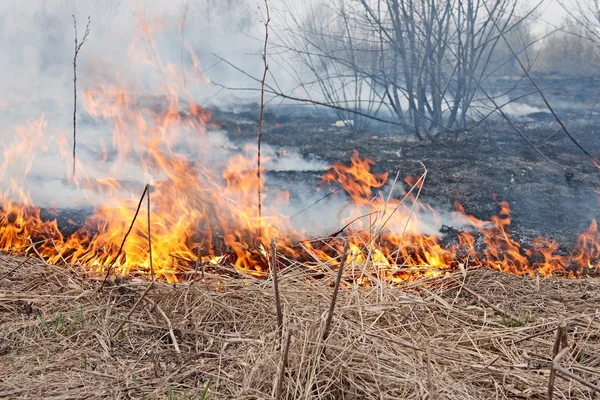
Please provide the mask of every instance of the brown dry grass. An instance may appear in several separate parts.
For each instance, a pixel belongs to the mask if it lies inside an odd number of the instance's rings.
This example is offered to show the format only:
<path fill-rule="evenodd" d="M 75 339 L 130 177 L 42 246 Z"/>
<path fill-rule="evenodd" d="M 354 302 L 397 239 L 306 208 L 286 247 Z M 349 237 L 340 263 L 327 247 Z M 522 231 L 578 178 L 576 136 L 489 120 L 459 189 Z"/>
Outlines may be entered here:
<path fill-rule="evenodd" d="M 331 332 L 325 344 L 319 342 L 331 296 L 334 271 L 324 280 L 310 280 L 296 268 L 289 268 L 279 276 L 284 315 L 284 339 L 291 331 L 288 366 L 283 377 L 282 398 L 369 399 L 467 399 L 546 398 L 555 328 L 561 315 L 568 321 L 571 353 L 561 364 L 588 381 L 599 384 L 600 350 L 599 280 L 534 279 L 517 277 L 482 269 L 456 272 L 436 280 L 423 280 L 398 287 L 348 288 L 340 291 Z M 21 258 L 1 256 L 0 267 L 0 398 L 174 398 L 200 398 L 209 384 L 208 399 L 272 398 L 282 354 L 277 342 L 277 322 L 272 281 L 209 275 L 193 285 L 156 285 L 117 335 L 112 335 L 149 283 L 127 278 L 98 292 L 99 282 L 72 269 L 49 266 L 34 260 L 20 266 Z M 557 377 L 555 399 L 592 399 L 594 394 L 576 382 Z M 514 315 L 518 321 L 509 322 L 498 310 Z M 151 306 L 156 299 L 161 310 Z M 481 295 L 485 300 L 477 300 L 473 293 Z"/>

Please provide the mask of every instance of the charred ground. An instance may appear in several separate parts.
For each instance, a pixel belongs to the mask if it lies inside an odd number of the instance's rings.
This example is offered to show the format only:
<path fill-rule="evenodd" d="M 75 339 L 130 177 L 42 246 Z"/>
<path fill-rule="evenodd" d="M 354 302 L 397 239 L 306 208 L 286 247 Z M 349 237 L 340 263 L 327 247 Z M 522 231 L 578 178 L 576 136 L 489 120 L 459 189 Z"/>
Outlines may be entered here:
<path fill-rule="evenodd" d="M 296 107 L 276 110 L 266 114 L 264 142 L 280 148 L 298 148 L 307 159 L 318 158 L 330 163 L 347 161 L 355 148 L 363 156 L 377 161 L 374 171 L 388 172 L 392 180 L 398 171 L 401 178 L 407 175 L 420 175 L 423 171 L 421 163 L 429 170 L 422 197 L 437 208 L 449 210 L 456 201 L 462 204 L 467 212 L 481 219 L 488 219 L 500 210 L 494 199 L 508 201 L 512 211 L 512 233 L 525 243 L 534 236 L 547 236 L 557 241 L 563 249 L 569 249 L 579 233 L 587 228 L 592 220 L 600 217 L 598 202 L 598 171 L 589 159 L 571 142 L 548 112 L 540 111 L 514 121 L 521 131 L 548 159 L 541 156 L 503 120 L 493 117 L 470 131 L 434 142 L 418 142 L 408 133 L 389 125 L 375 124 L 363 130 L 331 127 L 337 117 L 322 110 L 300 110 Z M 233 142 L 251 140 L 256 133 L 256 125 L 252 117 L 252 107 L 248 106 L 247 112 L 230 113 L 216 110 L 212 120 L 226 131 Z M 576 110 L 577 103 L 570 103 L 561 109 L 563 116 L 567 116 L 571 132 L 590 153 L 600 155 L 600 140 L 594 132 L 593 120 L 588 120 L 586 112 Z M 288 171 L 271 173 L 292 182 L 305 181 L 317 183 L 321 174 L 317 172 Z"/>

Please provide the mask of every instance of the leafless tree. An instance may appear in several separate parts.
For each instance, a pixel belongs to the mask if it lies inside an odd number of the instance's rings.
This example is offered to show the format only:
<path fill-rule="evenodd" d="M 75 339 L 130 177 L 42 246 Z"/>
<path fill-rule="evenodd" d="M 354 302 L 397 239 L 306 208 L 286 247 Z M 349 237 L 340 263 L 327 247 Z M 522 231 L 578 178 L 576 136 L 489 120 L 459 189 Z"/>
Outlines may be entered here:
<path fill-rule="evenodd" d="M 344 111 L 367 119 L 385 113 L 410 130 L 420 139 L 434 139 L 465 130 L 487 116 L 473 106 L 488 98 L 481 93 L 482 83 L 490 80 L 493 72 L 510 62 L 512 54 L 498 51 L 503 45 L 491 21 L 498 21 L 505 36 L 516 42 L 512 47 L 527 55 L 533 39 L 528 35 L 527 22 L 532 12 L 518 13 L 516 0 L 349 0 L 330 7 L 324 2 L 302 20 L 292 16 L 280 37 L 280 47 L 290 52 L 296 57 L 289 64 L 301 62 L 312 74 L 315 80 L 301 83 L 303 88 L 316 85 L 324 99 L 324 103 L 334 106 L 341 117 Z"/>
<path fill-rule="evenodd" d="M 538 71 L 571 75 L 597 75 L 599 71 L 600 59 L 600 0 L 561 0 L 559 2 L 568 17 L 560 31 L 545 42 L 540 52 L 540 61 L 537 67 Z"/>

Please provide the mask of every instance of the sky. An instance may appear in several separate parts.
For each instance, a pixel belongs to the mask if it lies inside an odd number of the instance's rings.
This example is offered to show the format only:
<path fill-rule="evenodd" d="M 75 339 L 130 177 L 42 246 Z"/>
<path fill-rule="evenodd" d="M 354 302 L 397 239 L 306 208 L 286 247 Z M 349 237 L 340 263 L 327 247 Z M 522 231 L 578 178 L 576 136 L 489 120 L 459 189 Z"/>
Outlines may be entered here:
<path fill-rule="evenodd" d="M 566 13 L 562 6 L 555 0 L 546 0 L 540 7 L 541 11 L 539 20 L 534 25 L 534 32 L 539 31 L 540 33 L 545 31 L 549 26 L 555 25 L 559 25 L 564 20 Z M 533 6 L 539 2 L 534 0 L 527 0 L 528 6 Z"/>

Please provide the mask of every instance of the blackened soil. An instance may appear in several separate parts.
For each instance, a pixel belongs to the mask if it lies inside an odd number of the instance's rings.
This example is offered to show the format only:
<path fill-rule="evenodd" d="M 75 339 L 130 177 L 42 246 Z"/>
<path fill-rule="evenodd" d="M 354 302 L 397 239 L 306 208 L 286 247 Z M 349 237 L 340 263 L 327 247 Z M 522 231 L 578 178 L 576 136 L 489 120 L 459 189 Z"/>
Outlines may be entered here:
<path fill-rule="evenodd" d="M 43 220 L 56 220 L 58 228 L 63 235 L 68 236 L 77 231 L 85 222 L 87 217 L 93 214 L 93 209 L 89 206 L 84 208 L 63 208 L 59 210 L 55 209 L 42 208 L 40 211 L 40 218 Z"/>
<path fill-rule="evenodd" d="M 263 141 L 275 146 L 299 148 L 307 158 L 317 157 L 330 163 L 348 161 L 355 148 L 361 155 L 379 161 L 374 168 L 377 172 L 388 171 L 392 177 L 399 171 L 401 176 L 422 174 L 424 164 L 429 171 L 422 197 L 433 204 L 450 209 L 455 201 L 461 203 L 468 213 L 486 221 L 500 210 L 495 199 L 509 201 L 512 211 L 512 231 L 523 243 L 536 236 L 547 236 L 556 240 L 564 248 L 569 248 L 579 234 L 587 228 L 593 219 L 600 217 L 600 208 L 598 204 L 599 171 L 585 155 L 558 129 L 558 125 L 543 112 L 530 117 L 528 122 L 517 124 L 521 130 L 549 160 L 539 155 L 513 130 L 504 121 L 491 120 L 471 131 L 455 138 L 423 143 L 417 141 L 409 134 L 397 132 L 388 125 L 358 131 L 330 126 L 337 120 L 333 115 L 314 115 L 299 117 L 268 115 L 265 120 Z M 250 118 L 227 122 L 224 115 L 215 115 L 222 128 L 229 132 L 232 140 L 248 140 L 256 136 L 256 122 Z M 600 157 L 600 141 L 591 130 L 574 126 L 571 132 L 590 153 Z"/>

